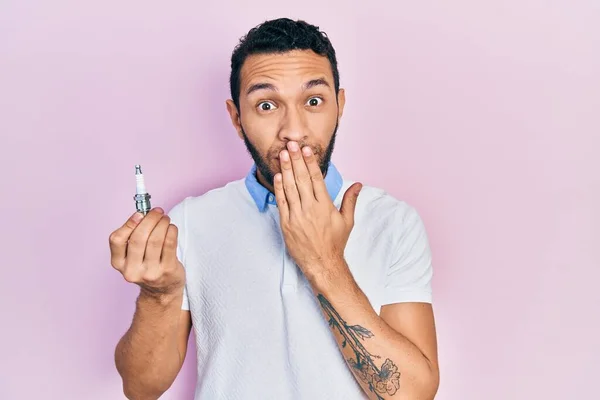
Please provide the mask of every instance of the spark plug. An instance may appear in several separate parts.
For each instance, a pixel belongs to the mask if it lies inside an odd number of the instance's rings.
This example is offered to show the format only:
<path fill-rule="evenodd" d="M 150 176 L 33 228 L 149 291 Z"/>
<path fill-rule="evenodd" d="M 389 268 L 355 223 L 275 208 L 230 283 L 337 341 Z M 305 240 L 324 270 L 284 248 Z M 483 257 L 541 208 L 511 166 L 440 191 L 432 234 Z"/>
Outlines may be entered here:
<path fill-rule="evenodd" d="M 136 194 L 134 195 L 134 199 L 136 203 L 136 210 L 144 215 L 145 215 L 151 210 L 150 195 L 147 191 L 145 184 L 144 176 L 141 169 L 141 165 L 135 165 L 136 189 Z"/>

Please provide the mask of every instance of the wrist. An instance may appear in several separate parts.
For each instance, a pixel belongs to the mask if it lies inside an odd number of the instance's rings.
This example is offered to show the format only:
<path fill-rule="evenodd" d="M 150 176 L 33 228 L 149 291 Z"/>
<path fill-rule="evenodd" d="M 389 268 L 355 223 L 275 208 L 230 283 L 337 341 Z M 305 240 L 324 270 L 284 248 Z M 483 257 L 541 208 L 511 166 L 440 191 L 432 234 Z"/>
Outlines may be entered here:
<path fill-rule="evenodd" d="M 348 281 L 353 279 L 352 275 L 346 262 L 343 257 L 338 257 L 324 262 L 314 263 L 304 269 L 309 272 L 306 275 L 307 279 L 316 290 L 323 291 L 340 285 L 344 285 Z"/>
<path fill-rule="evenodd" d="M 138 299 L 140 301 L 153 303 L 157 305 L 165 306 L 165 307 L 170 305 L 176 301 L 181 301 L 183 296 L 184 285 L 176 285 L 178 286 L 173 286 L 166 289 L 156 290 L 158 289 L 140 286 L 140 291 Z"/>

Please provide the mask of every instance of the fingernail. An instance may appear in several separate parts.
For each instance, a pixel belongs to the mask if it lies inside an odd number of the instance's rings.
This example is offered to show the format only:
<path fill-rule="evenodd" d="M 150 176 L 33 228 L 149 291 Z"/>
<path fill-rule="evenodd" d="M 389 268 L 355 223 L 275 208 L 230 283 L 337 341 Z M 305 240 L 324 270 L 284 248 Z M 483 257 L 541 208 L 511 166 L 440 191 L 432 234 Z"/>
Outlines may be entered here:
<path fill-rule="evenodd" d="M 155 211 L 161 214 L 164 214 L 164 210 L 160 207 L 157 207 L 153 209 L 155 210 Z"/>
<path fill-rule="evenodd" d="M 310 156 L 312 153 L 312 151 L 310 147 L 309 146 L 305 146 L 303 149 L 303 154 L 307 156 Z"/>
<path fill-rule="evenodd" d="M 297 143 L 292 141 L 288 143 L 289 147 L 290 150 L 296 152 L 294 151 L 298 151 L 299 148 Z"/>
<path fill-rule="evenodd" d="M 280 156 L 281 159 L 285 161 L 288 161 L 289 159 L 289 153 L 287 151 L 283 151 Z"/>
<path fill-rule="evenodd" d="M 132 217 L 132 219 L 135 223 L 139 223 L 143 218 L 143 216 L 140 212 L 136 212 Z"/>

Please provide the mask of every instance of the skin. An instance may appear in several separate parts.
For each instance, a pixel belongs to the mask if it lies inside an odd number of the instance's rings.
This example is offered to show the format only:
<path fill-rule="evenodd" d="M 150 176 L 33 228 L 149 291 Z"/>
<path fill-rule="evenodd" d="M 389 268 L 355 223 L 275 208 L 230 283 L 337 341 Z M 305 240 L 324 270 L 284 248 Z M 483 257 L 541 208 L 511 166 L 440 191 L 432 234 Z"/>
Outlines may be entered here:
<path fill-rule="evenodd" d="M 258 166 L 257 180 L 273 193 L 273 176 L 281 170 L 278 158 L 281 151 L 286 148 L 286 144 L 291 141 L 310 146 L 315 153 L 323 174 L 333 148 L 334 138 L 338 123 L 342 116 L 345 102 L 345 91 L 341 88 L 336 97 L 333 76 L 328 59 L 309 51 L 294 51 L 283 54 L 253 55 L 248 57 L 241 70 L 240 105 L 239 111 L 232 100 L 227 100 L 226 105 L 234 127 Z M 319 83 L 306 90 L 305 84 L 319 79 Z M 256 84 L 265 86 L 247 94 Z"/>
<path fill-rule="evenodd" d="M 309 280 L 349 367 L 369 397 L 377 400 L 391 396 L 396 399 L 433 399 L 438 387 L 437 349 L 433 312 L 430 304 L 410 303 L 385 305 L 378 316 L 352 277 L 343 256 L 343 251 L 354 224 L 354 211 L 362 184 L 358 183 L 346 190 L 339 212 L 327 194 L 324 182 L 325 168 L 333 150 L 335 135 L 345 105 L 345 92 L 341 88 L 336 96 L 329 60 L 309 51 L 296 51 L 278 55 L 255 55 L 248 57 L 241 71 L 241 89 L 239 111 L 232 100 L 225 102 L 233 125 L 259 167 L 256 178 L 276 196 L 285 242 L 291 255 Z M 144 217 L 136 213 L 110 235 L 111 264 L 127 281 L 141 286 L 132 324 L 115 348 L 115 363 L 122 378 L 125 396 L 132 399 L 156 399 L 170 387 L 183 365 L 192 324 L 190 312 L 180 309 L 186 272 L 176 256 L 177 229 L 159 207 Z M 357 345 L 364 341 L 364 349 L 358 352 L 367 360 L 373 354 L 373 367 L 390 373 L 374 375 L 365 363 L 357 369 Z M 317 83 L 307 89 L 308 82 Z"/>
<path fill-rule="evenodd" d="M 354 214 L 362 184 L 356 183 L 350 186 L 343 196 L 341 207 L 337 209 L 330 198 L 316 158 L 308 145 L 301 149 L 296 142 L 290 142 L 280 156 L 281 172 L 275 175 L 274 186 L 284 239 L 289 253 L 306 277 L 319 301 L 339 347 L 351 371 L 369 398 L 375 400 L 392 399 L 433 399 L 437 391 L 439 379 L 434 319 L 431 304 L 423 303 L 405 303 L 384 305 L 379 316 L 354 279 L 344 256 L 344 250 L 349 236 L 354 226 Z"/>
<path fill-rule="evenodd" d="M 407 399 L 434 399 L 439 383 L 436 331 L 432 306 L 426 303 L 404 303 L 385 305 L 378 316 L 353 278 L 344 257 L 344 250 L 354 223 L 354 211 L 362 185 L 356 182 L 344 194 L 339 212 L 328 195 L 324 180 L 326 162 L 331 155 L 337 127 L 342 116 L 345 100 L 345 90 L 339 89 L 337 102 L 329 60 L 310 51 L 294 51 L 283 54 L 255 55 L 247 59 L 241 71 L 240 109 L 229 99 L 226 104 L 234 127 L 258 166 L 257 179 L 276 196 L 283 234 L 288 251 L 307 278 L 320 301 L 324 314 L 334 329 L 334 335 L 348 365 L 369 398 L 377 400 L 390 398 Z M 307 82 L 322 82 L 307 89 Z M 362 340 L 369 340 L 368 345 L 361 346 Z"/>
<path fill-rule="evenodd" d="M 186 354 L 188 339 L 192 324 L 190 312 L 181 309 L 185 279 L 185 271 L 176 254 L 178 230 L 161 208 L 154 208 L 145 217 L 140 213 L 135 213 L 127 219 L 123 225 L 110 234 L 111 265 L 122 274 L 126 281 L 138 285 L 140 290 L 132 323 L 115 348 L 115 364 L 123 383 L 123 392 L 128 399 L 157 399 L 170 387 L 181 368 Z"/>

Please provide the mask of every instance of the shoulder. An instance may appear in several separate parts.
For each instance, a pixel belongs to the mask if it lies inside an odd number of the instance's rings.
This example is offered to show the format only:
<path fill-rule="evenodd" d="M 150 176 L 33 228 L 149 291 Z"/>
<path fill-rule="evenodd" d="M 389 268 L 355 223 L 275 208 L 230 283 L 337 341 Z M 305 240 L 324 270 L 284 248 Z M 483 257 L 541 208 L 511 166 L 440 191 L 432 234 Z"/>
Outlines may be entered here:
<path fill-rule="evenodd" d="M 396 227 L 408 227 L 414 224 L 415 220 L 420 220 L 420 216 L 415 206 L 405 200 L 394 195 L 382 188 L 363 184 L 362 188 L 357 201 L 356 210 L 356 215 L 365 218 L 379 220 L 381 223 L 390 224 Z M 341 203 L 344 192 L 356 181 L 345 180 L 337 200 Z"/>
<path fill-rule="evenodd" d="M 244 180 L 238 179 L 227 183 L 219 187 L 211 189 L 200 195 L 187 196 L 174 205 L 168 213 L 172 220 L 175 224 L 179 223 L 183 224 L 186 220 L 203 215 L 222 215 L 221 211 L 229 209 L 239 206 L 240 202 L 247 202 L 249 197 L 245 191 Z"/>

